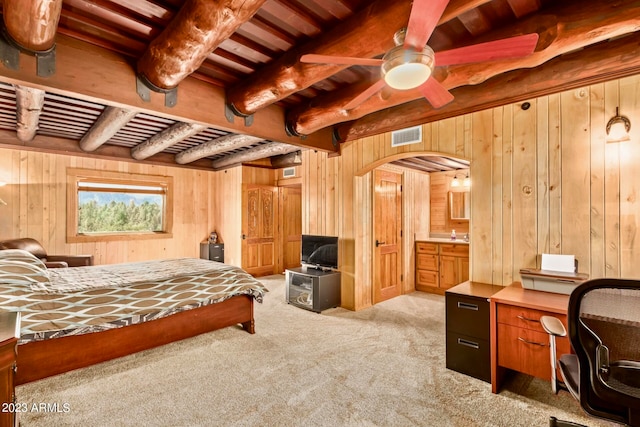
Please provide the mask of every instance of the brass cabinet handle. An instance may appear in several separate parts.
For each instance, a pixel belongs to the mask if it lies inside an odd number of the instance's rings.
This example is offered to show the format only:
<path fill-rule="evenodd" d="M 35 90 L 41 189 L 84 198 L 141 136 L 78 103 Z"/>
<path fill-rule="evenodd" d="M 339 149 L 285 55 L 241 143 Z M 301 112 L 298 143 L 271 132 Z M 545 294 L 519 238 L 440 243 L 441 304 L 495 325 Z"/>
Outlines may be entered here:
<path fill-rule="evenodd" d="M 526 340 L 526 339 L 519 337 L 518 336 L 518 340 L 527 344 L 535 345 L 545 347 L 548 345 L 544 343 L 540 343 Z"/>
<path fill-rule="evenodd" d="M 530 322 L 535 322 L 539 323 L 539 320 L 537 319 L 533 319 L 525 317 L 522 315 L 518 315 L 517 317 L 518 319 Z"/>

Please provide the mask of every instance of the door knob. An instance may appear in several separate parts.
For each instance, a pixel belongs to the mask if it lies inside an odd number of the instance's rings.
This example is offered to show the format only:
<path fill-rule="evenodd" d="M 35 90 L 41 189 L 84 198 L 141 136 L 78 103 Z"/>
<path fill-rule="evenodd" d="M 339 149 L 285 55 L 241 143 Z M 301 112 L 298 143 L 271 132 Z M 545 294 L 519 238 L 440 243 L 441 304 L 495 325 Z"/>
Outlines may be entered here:
<path fill-rule="evenodd" d="M 246 239 L 246 235 L 244 234 L 242 234 L 242 239 L 245 240 Z"/>
<path fill-rule="evenodd" d="M 385 242 L 379 242 L 376 238 L 375 245 L 377 248 L 379 245 L 383 245 L 387 243 Z"/>

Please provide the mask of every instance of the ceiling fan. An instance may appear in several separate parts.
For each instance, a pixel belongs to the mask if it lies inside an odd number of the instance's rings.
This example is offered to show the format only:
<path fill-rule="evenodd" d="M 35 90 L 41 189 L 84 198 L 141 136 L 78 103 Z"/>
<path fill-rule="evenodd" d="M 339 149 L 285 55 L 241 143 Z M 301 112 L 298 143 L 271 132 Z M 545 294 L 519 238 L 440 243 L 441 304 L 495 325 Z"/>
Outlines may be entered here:
<path fill-rule="evenodd" d="M 311 54 L 302 55 L 300 61 L 306 63 L 321 63 L 372 66 L 380 66 L 382 78 L 347 103 L 344 108 L 348 110 L 358 106 L 386 86 L 400 90 L 419 88 L 422 94 L 434 108 L 440 108 L 453 100 L 453 95 L 439 82 L 434 78 L 430 78 L 435 66 L 447 66 L 523 57 L 533 53 L 538 40 L 538 33 L 532 33 L 440 52 L 435 52 L 426 44 L 450 0 L 414 0 L 412 6 L 407 28 L 399 30 L 394 37 L 395 47 L 389 50 L 381 59 L 377 59 Z"/>

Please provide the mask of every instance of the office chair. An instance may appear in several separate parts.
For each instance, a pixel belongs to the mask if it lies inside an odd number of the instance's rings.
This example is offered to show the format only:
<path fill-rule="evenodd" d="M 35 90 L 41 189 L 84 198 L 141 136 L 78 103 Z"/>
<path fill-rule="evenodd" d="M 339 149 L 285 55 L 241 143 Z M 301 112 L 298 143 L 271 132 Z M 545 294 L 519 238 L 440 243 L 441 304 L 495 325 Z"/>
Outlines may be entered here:
<path fill-rule="evenodd" d="M 552 372 L 552 389 L 555 394 L 559 388 L 567 389 L 580 403 L 583 410 L 591 415 L 635 427 L 640 426 L 640 280 L 612 279 L 593 279 L 585 282 L 574 289 L 570 296 L 567 321 L 569 338 L 574 354 L 562 355 L 557 362 L 564 382 L 557 381 L 555 370 L 556 364 L 555 341 L 556 337 L 566 336 L 567 332 L 561 322 L 555 317 L 543 316 L 540 321 L 550 337 Z M 551 417 L 550 426 L 566 427 L 579 425 Z"/>

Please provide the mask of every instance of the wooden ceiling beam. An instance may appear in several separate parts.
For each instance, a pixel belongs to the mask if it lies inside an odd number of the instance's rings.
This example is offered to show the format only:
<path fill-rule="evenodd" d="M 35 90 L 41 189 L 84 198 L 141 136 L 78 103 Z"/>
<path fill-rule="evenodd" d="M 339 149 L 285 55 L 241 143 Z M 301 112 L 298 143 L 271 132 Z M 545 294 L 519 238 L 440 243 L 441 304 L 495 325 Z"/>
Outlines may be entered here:
<path fill-rule="evenodd" d="M 430 108 L 426 100 L 418 100 L 366 116 L 360 119 L 339 125 L 335 131 L 336 137 L 342 142 L 351 141 L 410 126 L 433 122 L 447 118 L 523 101 L 564 91 L 638 74 L 640 70 L 640 42 L 636 36 L 630 36 L 603 43 L 556 58 L 532 70 L 524 69 L 497 76 L 480 85 L 462 87 L 452 91 L 455 97 L 453 102 L 437 110 Z"/>
<path fill-rule="evenodd" d="M 254 113 L 252 125 L 248 125 L 240 118 L 230 123 L 225 116 L 225 96 L 224 89 L 190 77 L 183 81 L 178 92 L 178 100 L 185 99 L 172 108 L 164 106 L 164 95 L 151 92 L 151 102 L 144 102 L 136 92 L 136 74 L 128 61 L 118 54 L 74 39 L 59 33 L 56 38 L 56 74 L 46 78 L 24 71 L 36 68 L 34 56 L 21 55 L 21 70 L 14 70 L 0 65 L 0 81 L 41 89 L 51 93 L 116 107 L 135 109 L 140 112 L 181 122 L 198 122 L 226 132 L 249 134 L 268 140 L 278 141 L 328 152 L 337 152 L 337 147 L 332 144 L 331 129 L 323 130 L 304 139 L 287 134 L 283 126 L 285 114 L 282 106 L 272 105 Z"/>
<path fill-rule="evenodd" d="M 112 107 L 106 107 L 89 131 L 83 137 L 79 143 L 80 148 L 86 152 L 94 151 L 110 139 L 136 115 L 136 111 L 127 109 Z"/>
<path fill-rule="evenodd" d="M 287 154 L 298 150 L 298 147 L 286 144 L 275 142 L 270 142 L 246 150 L 228 155 L 221 159 L 213 161 L 212 164 L 214 170 L 218 170 L 243 163 L 274 156 Z"/>
<path fill-rule="evenodd" d="M 256 13 L 266 0 L 223 0 L 214 2 L 209 0 L 187 0 L 182 6 L 178 13 L 160 35 L 151 42 L 137 63 L 137 71 L 141 75 L 156 88 L 165 89 L 173 89 L 188 76 L 199 68 L 209 54 Z"/>
<path fill-rule="evenodd" d="M 62 7 L 62 0 L 4 0 L 3 5 L 3 19 L 7 32 L 13 40 L 22 48 L 34 52 L 40 52 L 50 50 L 54 45 L 55 37 Z"/>
<path fill-rule="evenodd" d="M 302 157 L 301 152 L 302 151 L 299 150 L 286 154 L 271 157 L 270 162 L 273 168 L 282 168 L 294 166 L 298 166 L 302 164 Z"/>
<path fill-rule="evenodd" d="M 393 37 L 398 30 L 406 26 L 411 9 L 411 2 L 399 1 L 378 0 L 346 20 L 334 29 L 316 37 L 310 42 L 299 48 L 285 54 L 277 60 L 273 61 L 246 79 L 230 88 L 227 92 L 228 102 L 239 115 L 249 115 L 331 76 L 348 67 L 348 65 L 326 64 L 309 64 L 300 62 L 299 57 L 304 54 L 316 54 L 352 57 L 372 58 L 384 53 L 394 46 Z M 443 23 L 488 1 L 484 0 L 467 1 L 463 0 L 454 0 L 448 6 L 439 23 Z"/>
<path fill-rule="evenodd" d="M 132 158 L 139 160 L 143 160 L 164 150 L 167 148 L 176 144 L 207 129 L 207 126 L 195 123 L 191 123 L 179 122 L 157 134 L 153 136 L 144 142 L 132 148 L 131 153 Z"/>
<path fill-rule="evenodd" d="M 174 160 L 174 155 L 167 153 L 160 153 L 149 159 L 139 161 L 133 159 L 130 155 L 130 148 L 128 147 L 106 144 L 91 153 L 84 152 L 79 146 L 77 140 L 65 137 L 61 137 L 36 135 L 34 139 L 28 142 L 24 142 L 19 140 L 13 131 L 0 130 L 0 148 L 15 149 L 45 153 L 64 155 L 71 155 L 75 157 L 80 157 L 118 161 L 133 162 L 137 164 L 143 164 L 194 169 L 211 171 L 211 161 L 207 160 L 201 160 L 185 165 L 176 164 Z"/>
<path fill-rule="evenodd" d="M 640 27 L 640 5 L 637 0 L 623 0 L 613 3 L 596 0 L 585 0 L 578 3 L 564 4 L 545 10 L 512 26 L 489 33 L 476 42 L 503 38 L 515 35 L 537 32 L 540 36 L 537 49 L 533 54 L 519 60 L 506 60 L 465 65 L 435 68 L 434 77 L 446 88 L 451 89 L 462 86 L 479 84 L 494 76 L 517 69 L 536 67 L 556 57 L 596 43 L 638 31 Z M 342 122 L 359 119 L 369 114 L 423 98 L 420 89 L 403 91 L 381 91 L 353 109 L 346 110 L 345 106 L 352 99 L 353 91 L 342 91 L 345 95 L 331 93 L 324 97 L 314 98 L 312 105 L 301 107 L 290 112 L 287 118 L 287 128 L 292 134 L 303 135 Z"/>
<path fill-rule="evenodd" d="M 263 139 L 248 135 L 234 134 L 230 134 L 218 138 L 212 139 L 179 153 L 175 155 L 175 161 L 179 164 L 186 164 L 205 157 L 212 156 L 236 149 L 247 147 L 263 140 Z"/>
<path fill-rule="evenodd" d="M 44 104 L 44 99 L 45 91 L 17 85 L 19 86 L 15 86 L 16 96 L 16 126 L 17 136 L 21 141 L 26 142 L 31 141 L 35 136 L 38 128 L 39 120 Z"/>

